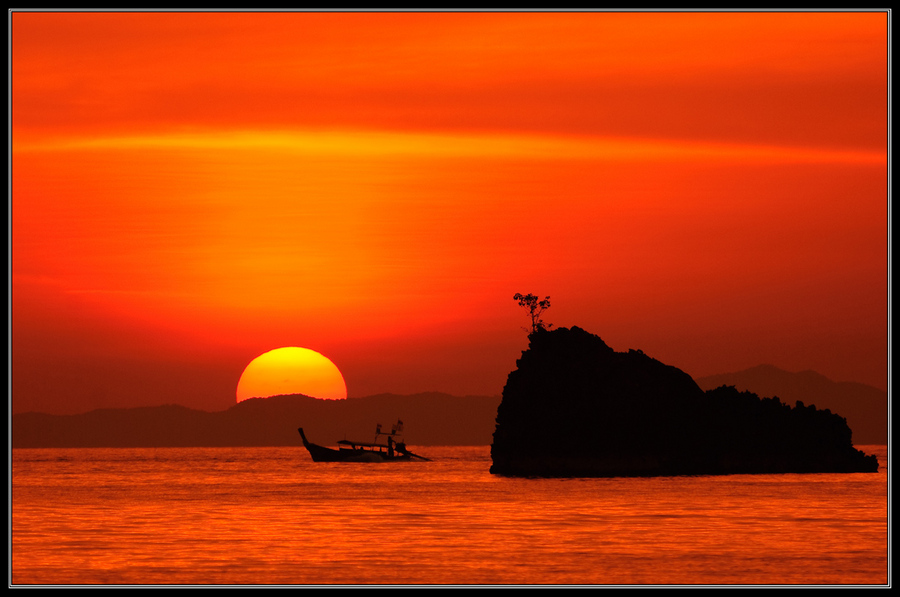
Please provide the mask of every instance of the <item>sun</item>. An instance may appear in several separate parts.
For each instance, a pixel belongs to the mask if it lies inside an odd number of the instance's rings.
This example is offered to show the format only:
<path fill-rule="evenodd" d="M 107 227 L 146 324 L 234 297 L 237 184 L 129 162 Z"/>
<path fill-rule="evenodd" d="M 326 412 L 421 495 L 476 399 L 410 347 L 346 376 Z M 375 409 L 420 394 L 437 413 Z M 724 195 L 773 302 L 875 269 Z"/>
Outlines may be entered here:
<path fill-rule="evenodd" d="M 322 399 L 346 399 L 347 393 L 345 381 L 340 371 L 332 361 L 316 351 L 299 347 L 282 347 L 267 352 L 253 359 L 246 367 L 239 381 L 236 394 L 238 402 L 251 398 L 265 398 L 278 395 L 299 394 Z"/>

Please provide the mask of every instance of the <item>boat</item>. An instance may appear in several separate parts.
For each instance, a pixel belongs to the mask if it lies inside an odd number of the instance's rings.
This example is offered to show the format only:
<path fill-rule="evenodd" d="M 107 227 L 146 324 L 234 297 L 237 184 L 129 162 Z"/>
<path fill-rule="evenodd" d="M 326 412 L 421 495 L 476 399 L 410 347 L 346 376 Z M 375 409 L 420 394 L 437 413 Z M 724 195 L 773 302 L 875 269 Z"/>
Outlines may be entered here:
<path fill-rule="evenodd" d="M 312 443 L 307 438 L 302 427 L 298 428 L 303 444 L 314 462 L 347 462 L 364 463 L 418 460 L 429 461 L 430 459 L 410 452 L 402 439 L 394 439 L 402 430 L 402 421 L 398 421 L 390 433 L 382 433 L 380 424 L 376 426 L 375 442 L 362 442 L 347 440 L 338 440 L 338 450 Z M 379 443 L 377 438 L 381 435 L 387 435 L 387 440 L 383 443 Z"/>

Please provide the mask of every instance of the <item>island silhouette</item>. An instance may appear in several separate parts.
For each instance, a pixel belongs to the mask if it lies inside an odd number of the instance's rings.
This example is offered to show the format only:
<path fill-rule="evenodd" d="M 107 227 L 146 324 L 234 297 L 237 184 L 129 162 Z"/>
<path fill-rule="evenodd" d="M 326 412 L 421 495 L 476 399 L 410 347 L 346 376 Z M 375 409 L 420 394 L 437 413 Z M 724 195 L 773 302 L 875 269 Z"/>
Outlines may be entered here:
<path fill-rule="evenodd" d="M 649 476 L 760 473 L 877 472 L 878 459 L 853 447 L 851 430 L 841 415 L 798 402 L 792 408 L 776 397 L 766 398 L 725 385 L 704 392 L 687 373 L 652 358 L 637 349 L 617 353 L 599 337 L 577 327 L 549 330 L 537 324 L 529 335 L 529 346 L 509 375 L 499 404 L 491 449 L 491 473 L 508 476 Z"/>

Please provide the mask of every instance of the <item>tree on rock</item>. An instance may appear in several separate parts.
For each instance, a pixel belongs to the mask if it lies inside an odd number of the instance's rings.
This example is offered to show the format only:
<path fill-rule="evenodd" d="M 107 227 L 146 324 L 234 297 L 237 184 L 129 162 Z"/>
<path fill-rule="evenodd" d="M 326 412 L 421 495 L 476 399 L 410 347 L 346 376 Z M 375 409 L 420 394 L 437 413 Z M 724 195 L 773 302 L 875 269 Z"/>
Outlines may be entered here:
<path fill-rule="evenodd" d="M 541 318 L 542 313 L 550 307 L 550 298 L 548 295 L 541 301 L 538 296 L 530 293 L 526 295 L 520 293 L 516 293 L 513 298 L 523 307 L 527 310 L 531 320 L 532 328 L 532 333 L 536 332 L 539 330 L 544 330 L 548 327 L 552 327 L 552 324 L 545 324 Z"/>

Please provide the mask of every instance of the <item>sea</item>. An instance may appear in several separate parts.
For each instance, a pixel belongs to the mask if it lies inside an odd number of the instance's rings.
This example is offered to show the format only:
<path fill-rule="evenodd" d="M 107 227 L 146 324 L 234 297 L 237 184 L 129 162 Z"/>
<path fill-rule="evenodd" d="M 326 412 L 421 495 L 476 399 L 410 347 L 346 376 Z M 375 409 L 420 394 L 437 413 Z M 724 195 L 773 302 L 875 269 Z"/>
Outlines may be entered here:
<path fill-rule="evenodd" d="M 891 586 L 888 446 L 857 446 L 879 457 L 878 473 L 693 476 L 641 478 L 508 478 L 490 474 L 490 447 L 410 447 L 432 461 L 381 463 L 313 463 L 303 447 L 14 449 L 10 457 L 10 586 L 49 586 L 431 586 L 539 587 L 556 586 Z"/>

